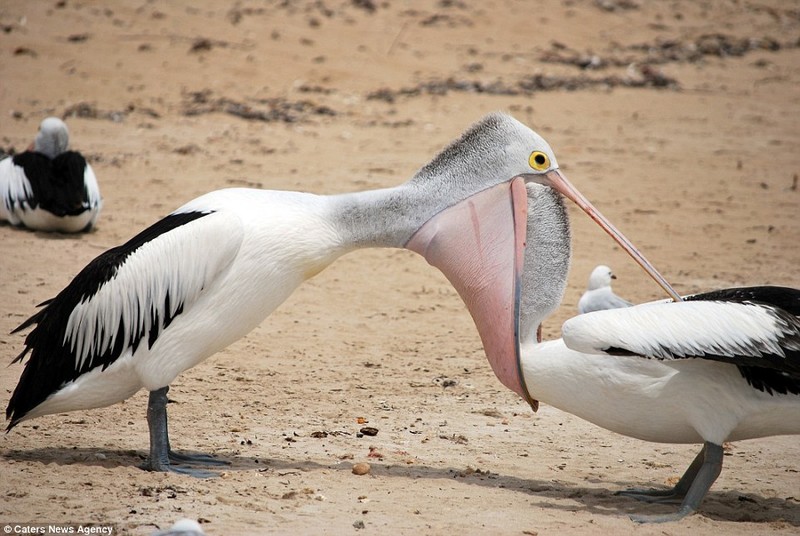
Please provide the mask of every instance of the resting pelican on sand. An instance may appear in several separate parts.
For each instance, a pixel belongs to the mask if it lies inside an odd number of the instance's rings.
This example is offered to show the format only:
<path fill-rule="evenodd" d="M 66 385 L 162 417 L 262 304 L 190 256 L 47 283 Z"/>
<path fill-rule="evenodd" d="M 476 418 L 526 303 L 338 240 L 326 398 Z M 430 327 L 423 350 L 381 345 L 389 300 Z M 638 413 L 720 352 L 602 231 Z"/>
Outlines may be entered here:
<path fill-rule="evenodd" d="M 95 175 L 91 167 L 80 153 L 68 150 L 69 136 L 66 124 L 58 118 L 48 117 L 41 122 L 39 131 L 30 149 L 22 153 L 0 160 L 0 221 L 7 221 L 13 225 L 41 231 L 56 231 L 68 233 L 87 231 L 93 227 L 102 207 L 102 201 Z"/>
<path fill-rule="evenodd" d="M 166 404 L 169 385 L 177 376 L 252 331 L 301 284 L 347 252 L 366 247 L 418 247 L 421 227 L 432 242 L 455 253 L 482 228 L 513 236 L 508 225 L 514 204 L 527 199 L 519 176 L 544 177 L 554 173 L 550 147 L 540 136 L 508 115 L 492 114 L 481 120 L 415 174 L 411 180 L 394 188 L 327 196 L 296 192 L 230 188 L 202 195 L 89 263 L 65 288 L 14 331 L 31 328 L 17 362 L 30 355 L 6 410 L 10 430 L 21 421 L 44 415 L 107 406 L 126 399 L 143 388 L 149 391 L 147 414 L 151 445 L 145 468 L 156 471 L 178 471 L 205 477 L 209 472 L 170 464 L 174 462 L 213 462 L 210 457 L 187 457 L 171 451 L 168 435 Z M 490 305 L 495 289 L 489 276 L 494 277 L 494 251 L 479 259 L 464 249 L 463 272 L 454 277 L 478 301 Z M 461 215 L 461 221 L 447 218 L 456 227 L 447 230 L 448 240 L 439 240 L 427 223 L 444 213 Z M 514 343 L 513 335 L 504 332 L 500 344 Z M 500 312 L 510 326 L 514 310 Z M 525 211 L 515 223 L 525 228 Z M 506 366 L 491 357 L 493 366 Z M 492 311 L 494 322 L 502 319 Z"/>
<path fill-rule="evenodd" d="M 492 367 L 502 383 L 522 396 L 536 409 L 539 400 L 620 434 L 655 442 L 704 444 L 701 451 L 673 490 L 630 490 L 624 493 L 639 499 L 654 502 L 680 502 L 680 509 L 672 514 L 632 517 L 639 522 L 675 521 L 695 511 L 722 469 L 722 442 L 800 432 L 800 291 L 791 288 L 759 287 L 722 290 L 680 298 L 663 279 L 656 279 L 675 301 L 651 303 L 576 316 L 563 324 L 563 339 L 539 342 L 536 334 L 543 320 L 557 308 L 563 296 L 570 259 L 570 228 L 561 197 L 554 189 L 536 187 L 538 182 L 568 193 L 571 189 L 558 170 L 554 155 L 547 149 L 535 173 L 526 172 L 512 181 L 513 208 L 498 216 L 505 223 L 475 228 L 466 234 L 458 224 L 465 218 L 453 208 L 438 214 L 409 241 L 409 247 L 421 253 L 450 279 L 472 314 Z M 608 231 L 650 274 L 657 273 L 619 232 Z M 480 270 L 464 266 L 464 259 L 493 259 Z M 607 230 L 607 222 L 589 207 L 587 212 Z"/>
<path fill-rule="evenodd" d="M 578 310 L 580 314 L 601 310 L 629 307 L 633 304 L 625 300 L 615 294 L 611 287 L 611 281 L 616 279 L 616 277 L 608 266 L 604 265 L 597 265 L 590 275 L 588 283 L 587 291 L 583 293 L 578 303 Z"/>

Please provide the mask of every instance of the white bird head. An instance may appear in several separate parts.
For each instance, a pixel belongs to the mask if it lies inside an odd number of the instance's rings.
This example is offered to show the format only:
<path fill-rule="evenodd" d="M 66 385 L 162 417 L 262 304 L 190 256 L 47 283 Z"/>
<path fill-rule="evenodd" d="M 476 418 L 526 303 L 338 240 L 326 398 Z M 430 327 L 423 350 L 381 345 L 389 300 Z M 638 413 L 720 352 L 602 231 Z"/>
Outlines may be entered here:
<path fill-rule="evenodd" d="M 414 233 L 405 246 L 420 254 L 447 276 L 469 309 L 481 337 L 488 360 L 502 383 L 525 398 L 535 409 L 536 403 L 526 389 L 520 363 L 520 309 L 524 269 L 530 191 L 525 185 L 532 183 L 550 187 L 573 201 L 609 234 L 674 298 L 680 299 L 668 283 L 643 256 L 562 174 L 552 149 L 541 136 L 508 115 L 496 113 L 482 119 L 419 171 L 409 185 L 432 181 L 445 191 L 451 203 L 435 211 L 435 215 Z"/>
<path fill-rule="evenodd" d="M 41 122 L 40 126 L 33 145 L 34 150 L 46 155 L 51 159 L 64 152 L 68 149 L 69 141 L 69 134 L 67 126 L 61 119 L 54 117 L 48 117 Z"/>
<path fill-rule="evenodd" d="M 605 287 L 610 287 L 612 279 L 616 279 L 616 277 L 608 266 L 604 265 L 599 265 L 591 272 L 588 283 L 588 290 L 596 290 Z"/>

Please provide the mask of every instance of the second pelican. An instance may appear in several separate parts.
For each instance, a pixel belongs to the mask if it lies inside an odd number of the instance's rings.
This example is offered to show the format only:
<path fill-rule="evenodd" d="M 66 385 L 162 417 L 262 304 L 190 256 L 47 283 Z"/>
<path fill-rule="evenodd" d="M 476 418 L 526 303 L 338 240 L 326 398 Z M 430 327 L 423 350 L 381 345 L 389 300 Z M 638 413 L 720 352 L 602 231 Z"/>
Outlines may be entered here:
<path fill-rule="evenodd" d="M 635 247 L 564 180 L 552 155 L 531 154 L 531 165 L 539 173 L 527 172 L 511 181 L 515 202 L 514 233 L 491 233 L 501 227 L 477 227 L 465 234 L 457 222 L 464 220 L 453 208 L 439 214 L 413 237 L 409 244 L 448 276 L 474 317 L 488 357 L 501 381 L 536 408 L 539 400 L 617 433 L 654 442 L 703 444 L 703 448 L 674 488 L 667 490 L 630 490 L 624 493 L 640 500 L 681 504 L 676 513 L 632 517 L 639 522 L 673 521 L 695 512 L 722 469 L 722 444 L 726 441 L 800 433 L 800 290 L 780 287 L 755 287 L 723 290 L 680 298 Z M 541 322 L 557 308 L 564 294 L 571 253 L 569 224 L 559 191 L 575 201 L 621 245 L 676 300 L 583 314 L 566 321 L 562 339 L 540 342 L 537 335 Z M 472 259 L 492 258 L 493 264 L 477 270 L 464 266 L 464 252 Z M 435 242 L 428 239 L 433 228 L 437 229 Z M 470 203 L 459 210 L 474 211 Z"/>

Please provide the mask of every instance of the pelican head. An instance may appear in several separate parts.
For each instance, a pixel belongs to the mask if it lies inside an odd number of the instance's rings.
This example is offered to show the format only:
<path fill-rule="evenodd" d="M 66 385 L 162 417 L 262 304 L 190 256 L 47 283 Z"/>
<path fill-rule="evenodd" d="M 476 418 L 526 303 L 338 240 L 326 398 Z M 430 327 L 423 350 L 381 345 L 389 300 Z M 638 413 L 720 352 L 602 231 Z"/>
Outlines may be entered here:
<path fill-rule="evenodd" d="M 520 366 L 520 308 L 526 247 L 536 247 L 527 243 L 529 197 L 535 189 L 527 188 L 530 183 L 551 188 L 574 202 L 608 233 L 675 299 L 680 299 L 666 281 L 624 235 L 615 228 L 567 179 L 560 170 L 553 150 L 541 136 L 509 115 L 496 113 L 487 116 L 441 152 L 432 162 L 422 168 L 411 182 L 436 177 L 449 192 L 458 192 L 455 197 L 461 201 L 438 212 L 413 234 L 406 247 L 424 256 L 429 263 L 442 271 L 454 286 L 469 309 L 480 335 L 488 359 L 495 373 L 502 383 L 525 398 L 535 409 L 537 405 L 526 388 Z M 482 187 L 476 193 L 463 192 L 475 187 L 476 183 Z"/>
<path fill-rule="evenodd" d="M 47 156 L 51 159 L 67 150 L 69 143 L 69 134 L 67 126 L 61 119 L 54 117 L 48 117 L 40 123 L 39 131 L 36 136 L 33 146 L 34 150 Z"/>

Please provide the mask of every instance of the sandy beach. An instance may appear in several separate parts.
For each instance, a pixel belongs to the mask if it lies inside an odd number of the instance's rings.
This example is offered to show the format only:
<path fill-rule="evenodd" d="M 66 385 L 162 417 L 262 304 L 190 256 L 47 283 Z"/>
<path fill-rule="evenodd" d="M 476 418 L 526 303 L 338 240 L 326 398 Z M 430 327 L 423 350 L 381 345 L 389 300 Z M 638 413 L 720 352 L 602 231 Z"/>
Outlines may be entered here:
<path fill-rule="evenodd" d="M 392 186 L 405 181 L 471 124 L 493 110 L 507 111 L 548 139 L 568 177 L 640 248 L 682 294 L 742 285 L 800 286 L 800 128 L 800 3 L 783 1 L 491 0 L 486 2 L 393 0 L 102 2 L 70 0 L 7 0 L 0 4 L 0 150 L 22 152 L 45 116 L 61 116 L 70 128 L 72 147 L 85 155 L 96 172 L 105 203 L 95 231 L 80 235 L 45 234 L 0 225 L 0 396 L 4 408 L 23 368 L 6 365 L 23 350 L 24 334 L 8 334 L 69 282 L 87 262 L 202 193 L 231 186 L 336 193 Z M 410 251 L 383 249 L 350 253 L 304 285 L 256 330 L 174 381 L 169 406 L 172 443 L 177 449 L 206 452 L 230 462 L 217 479 L 201 479 L 138 470 L 147 452 L 146 391 L 112 407 L 27 420 L 0 438 L 0 524 L 37 522 L 112 525 L 115 534 L 148 535 L 184 517 L 198 520 L 208 535 L 306 534 L 691 535 L 797 534 L 800 529 L 800 442 L 795 435 L 728 444 L 722 474 L 696 514 L 674 525 L 636 525 L 627 515 L 670 511 L 613 494 L 631 486 L 665 486 L 676 482 L 701 447 L 650 443 L 619 436 L 543 404 L 537 413 L 494 378 L 467 310 L 445 278 Z M 587 217 L 570 205 L 574 260 L 560 310 L 544 323 L 544 338 L 558 338 L 597 263 L 613 267 L 616 293 L 636 303 L 662 298 L 662 291 Z M 360 461 L 371 464 L 366 476 L 351 473 Z M 366 426 L 378 429 L 374 437 L 359 433 Z"/>

